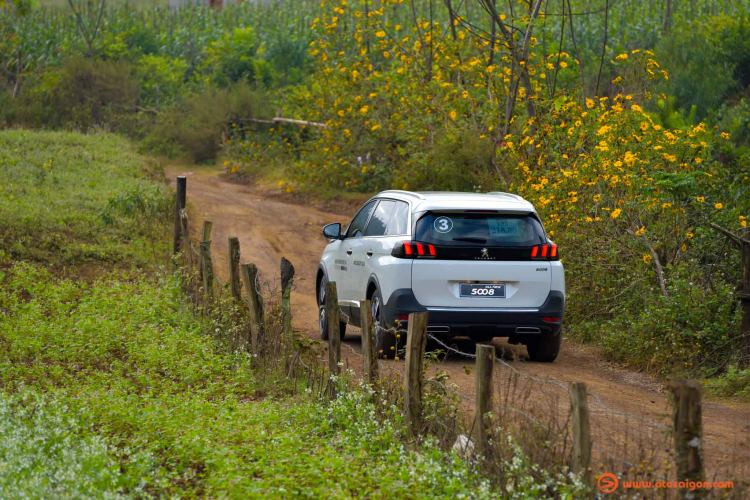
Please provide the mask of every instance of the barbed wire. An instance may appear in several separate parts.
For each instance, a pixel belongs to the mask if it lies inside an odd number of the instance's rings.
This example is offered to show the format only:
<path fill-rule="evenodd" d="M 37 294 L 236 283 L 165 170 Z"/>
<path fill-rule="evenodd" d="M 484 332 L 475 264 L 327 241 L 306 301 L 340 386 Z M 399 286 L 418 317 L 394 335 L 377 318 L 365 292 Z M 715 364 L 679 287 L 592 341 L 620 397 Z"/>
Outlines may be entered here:
<path fill-rule="evenodd" d="M 356 351 L 355 349 L 348 344 L 341 344 L 344 346 L 348 348 L 354 354 L 360 357 L 360 358 L 364 358 L 364 356 Z"/>
<path fill-rule="evenodd" d="M 588 396 L 594 399 L 605 411 L 625 417 L 635 418 L 640 421 L 660 430 L 665 430 L 670 431 L 673 429 L 671 427 L 655 422 L 645 417 L 635 414 L 628 412 L 618 410 L 608 407 L 595 392 L 588 392 Z"/>
<path fill-rule="evenodd" d="M 713 449 L 725 452 L 726 453 L 732 453 L 750 457 L 750 452 L 745 451 L 730 447 L 727 447 L 720 445 L 713 444 L 706 442 L 704 437 L 703 444 L 703 449 Z"/>
<path fill-rule="evenodd" d="M 588 392 L 588 397 L 593 398 L 603 410 L 608 413 L 636 420 L 660 431 L 672 431 L 671 427 L 654 421 L 644 416 L 633 413 L 612 408 L 605 404 L 597 393 L 593 392 Z M 520 371 L 501 358 L 496 357 L 495 361 L 519 375 L 541 383 L 549 384 L 557 387 L 569 394 L 569 390 L 567 386 L 555 380 L 539 378 L 527 373 Z M 730 447 L 706 443 L 703 448 L 713 449 L 745 456 L 750 456 L 750 452 Z M 433 335 L 428 333 L 428 337 L 449 351 L 470 358 L 475 359 L 477 355 L 461 351 L 448 345 Z M 511 407 L 507 407 L 508 410 L 520 413 L 531 420 L 532 418 L 521 410 Z"/>

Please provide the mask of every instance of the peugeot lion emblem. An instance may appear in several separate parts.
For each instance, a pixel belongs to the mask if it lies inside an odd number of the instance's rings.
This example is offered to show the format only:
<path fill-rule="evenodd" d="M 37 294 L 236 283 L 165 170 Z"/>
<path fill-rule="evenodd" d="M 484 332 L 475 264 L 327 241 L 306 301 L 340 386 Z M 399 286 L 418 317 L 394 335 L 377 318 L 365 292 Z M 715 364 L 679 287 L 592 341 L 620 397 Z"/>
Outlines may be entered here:
<path fill-rule="evenodd" d="M 485 258 L 489 257 L 488 253 L 488 249 L 487 248 L 483 248 L 481 251 L 482 253 L 482 257 Z"/>

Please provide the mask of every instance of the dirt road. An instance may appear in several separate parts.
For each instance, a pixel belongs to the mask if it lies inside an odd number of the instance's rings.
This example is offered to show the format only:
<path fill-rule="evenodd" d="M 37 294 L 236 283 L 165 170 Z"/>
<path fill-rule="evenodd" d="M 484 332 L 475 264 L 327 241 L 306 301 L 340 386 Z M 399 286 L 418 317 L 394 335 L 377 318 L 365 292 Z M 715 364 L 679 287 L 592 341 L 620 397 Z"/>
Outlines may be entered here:
<path fill-rule="evenodd" d="M 287 202 L 277 194 L 256 186 L 243 186 L 221 180 L 216 169 L 192 167 L 188 170 L 174 167 L 166 169 L 168 177 L 174 181 L 175 175 L 188 175 L 187 198 L 193 209 L 193 219 L 213 221 L 212 247 L 214 255 L 227 259 L 227 237 L 236 236 L 240 239 L 242 262 L 254 262 L 259 267 L 262 279 L 278 283 L 279 261 L 282 255 L 292 261 L 296 270 L 296 290 L 292 293 L 293 327 L 317 339 L 317 309 L 315 297 L 315 275 L 322 250 L 326 244 L 320 228 L 328 222 L 347 222 L 353 213 L 328 213 L 312 207 Z M 525 347 L 509 345 L 496 339 L 494 345 L 505 350 L 504 357 L 516 370 L 540 378 L 549 378 L 562 384 L 583 381 L 608 409 L 595 401 L 591 403 L 592 427 L 599 425 L 598 435 L 612 437 L 621 443 L 626 441 L 628 432 L 621 429 L 624 424 L 614 424 L 619 417 L 637 428 L 647 426 L 639 418 L 670 426 L 670 411 L 664 382 L 642 374 L 617 367 L 603 360 L 595 348 L 564 341 L 562 353 L 553 364 L 527 362 Z M 703 408 L 705 441 L 714 446 L 705 452 L 712 471 L 721 479 L 721 468 L 734 466 L 736 475 L 738 461 L 750 462 L 750 405 L 744 403 L 705 401 Z M 474 396 L 474 375 L 466 372 L 465 367 L 473 365 L 473 359 L 451 354 L 436 367 L 448 373 L 450 380 L 464 394 Z M 341 354 L 352 368 L 360 367 L 361 359 L 353 352 L 361 352 L 360 335 L 351 331 L 344 342 Z M 531 381 L 531 400 L 541 400 L 547 393 L 561 390 L 560 385 Z M 451 342 L 460 350 L 473 353 L 473 343 L 459 340 Z M 225 266 L 218 266 L 219 277 L 226 274 Z M 716 447 L 731 447 L 742 452 L 732 452 Z M 200 222 L 192 222 L 192 230 L 197 230 Z M 392 366 L 400 366 L 403 362 L 389 361 Z M 637 415 L 643 417 L 625 417 L 622 413 Z"/>

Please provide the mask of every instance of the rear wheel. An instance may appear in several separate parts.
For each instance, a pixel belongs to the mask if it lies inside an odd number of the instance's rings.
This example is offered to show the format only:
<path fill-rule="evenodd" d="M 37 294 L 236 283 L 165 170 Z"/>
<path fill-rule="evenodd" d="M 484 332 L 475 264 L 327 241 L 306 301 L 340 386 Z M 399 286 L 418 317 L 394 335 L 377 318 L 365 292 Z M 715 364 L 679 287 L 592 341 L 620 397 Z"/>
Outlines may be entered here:
<path fill-rule="evenodd" d="M 560 351 L 562 336 L 562 329 L 555 335 L 543 335 L 537 338 L 530 339 L 526 343 L 528 353 L 531 360 L 538 362 L 553 362 L 557 357 Z"/>
<path fill-rule="evenodd" d="M 328 319 L 326 316 L 326 299 L 325 286 L 328 281 L 324 275 L 320 282 L 317 297 L 318 295 L 319 315 L 319 332 L 322 340 L 327 341 L 328 339 Z M 339 322 L 340 338 L 343 340 L 346 334 L 346 330 L 347 322 Z"/>
<path fill-rule="evenodd" d="M 379 357 L 389 359 L 393 359 L 396 354 L 397 339 L 392 331 L 386 331 L 390 328 L 386 321 L 383 305 L 382 296 L 379 289 L 375 289 L 371 298 L 372 317 L 374 318 L 376 337 L 376 351 Z"/>

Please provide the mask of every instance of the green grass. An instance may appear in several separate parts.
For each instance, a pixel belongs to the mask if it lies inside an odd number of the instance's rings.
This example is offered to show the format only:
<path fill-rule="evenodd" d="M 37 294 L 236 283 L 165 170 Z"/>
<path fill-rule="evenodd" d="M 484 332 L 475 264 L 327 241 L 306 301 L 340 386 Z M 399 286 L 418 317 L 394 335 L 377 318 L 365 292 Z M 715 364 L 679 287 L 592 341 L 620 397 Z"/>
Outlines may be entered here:
<path fill-rule="evenodd" d="M 144 160 L 126 139 L 110 134 L 100 133 L 89 135 L 59 132 L 12 131 L 0 131 L 0 247 L 15 258 L 39 261 L 53 266 L 82 264 L 87 262 L 148 264 L 154 257 L 154 244 L 167 223 L 168 200 L 165 191 L 145 173 Z M 121 218 L 129 210 L 131 216 L 138 212 L 138 217 Z"/>
<path fill-rule="evenodd" d="M 3 290 L 0 301 L 0 378 L 5 395 L 0 398 L 0 427 L 2 433 L 0 485 L 15 485 L 32 496 L 44 491 L 62 491 L 69 496 L 146 495 L 156 496 L 257 498 L 278 497 L 348 498 L 354 495 L 369 498 L 489 497 L 489 486 L 471 474 L 467 465 L 427 444 L 416 453 L 405 446 L 398 412 L 380 421 L 363 391 L 347 392 L 330 406 L 318 403 L 305 395 L 289 396 L 289 383 L 276 384 L 276 391 L 266 394 L 247 354 L 226 352 L 212 334 L 218 325 L 193 316 L 182 301 L 179 284 L 172 278 L 158 281 L 120 272 L 90 284 L 56 278 L 39 266 L 6 262 L 0 281 Z M 35 475 L 22 466 L 28 461 L 61 467 L 72 456 L 71 471 L 40 486 L 29 479 Z M 45 446 L 32 449 L 14 436 L 33 435 Z M 16 414 L 4 408 L 13 405 L 40 407 L 41 416 L 30 410 Z M 16 394 L 30 391 L 33 405 L 21 402 Z M 55 422 L 64 421 L 63 431 Z"/>

